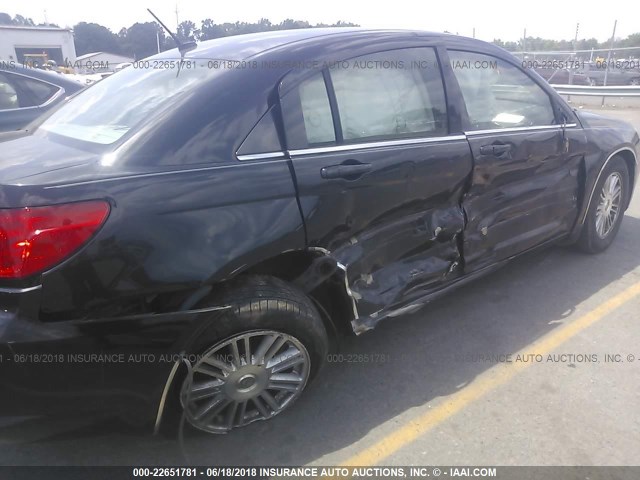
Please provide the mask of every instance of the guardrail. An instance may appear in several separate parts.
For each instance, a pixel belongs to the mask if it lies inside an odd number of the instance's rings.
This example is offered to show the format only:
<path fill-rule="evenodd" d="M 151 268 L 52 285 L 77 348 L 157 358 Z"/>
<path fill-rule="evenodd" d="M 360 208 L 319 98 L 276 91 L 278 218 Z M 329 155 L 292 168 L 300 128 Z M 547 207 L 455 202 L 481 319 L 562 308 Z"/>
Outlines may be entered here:
<path fill-rule="evenodd" d="M 640 86 L 633 85 L 631 86 L 593 86 L 571 85 L 551 85 L 560 95 L 581 96 L 606 97 L 640 97 Z"/>

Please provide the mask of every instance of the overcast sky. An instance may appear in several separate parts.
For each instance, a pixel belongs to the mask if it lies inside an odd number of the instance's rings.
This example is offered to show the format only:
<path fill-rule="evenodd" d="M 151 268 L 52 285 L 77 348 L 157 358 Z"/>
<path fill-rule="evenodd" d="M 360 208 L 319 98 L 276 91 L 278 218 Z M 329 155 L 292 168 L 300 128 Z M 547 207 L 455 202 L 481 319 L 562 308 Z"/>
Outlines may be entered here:
<path fill-rule="evenodd" d="M 288 18 L 318 23 L 333 23 L 339 20 L 354 22 L 366 27 L 379 28 L 403 28 L 450 32 L 471 37 L 475 26 L 477 38 L 490 41 L 496 38 L 515 40 L 522 37 L 525 27 L 529 36 L 556 39 L 572 39 L 575 34 L 576 22 L 580 23 L 579 38 L 596 38 L 601 42 L 611 37 L 614 20 L 618 20 L 616 36 L 623 38 L 632 33 L 640 32 L 640 0 L 608 0 L 604 2 L 593 2 L 570 0 L 538 0 L 525 2 L 514 0 L 432 0 L 410 1 L 406 0 L 364 1 L 332 0 L 238 0 L 234 1 L 178 0 L 138 0 L 72 1 L 30 0 L 24 3 L 13 0 L 1 0 L 0 9 L 12 15 L 19 14 L 32 18 L 37 23 L 44 22 L 45 10 L 49 22 L 63 26 L 72 26 L 80 21 L 93 22 L 105 25 L 115 32 L 136 22 L 144 22 L 152 20 L 145 8 L 149 7 L 171 27 L 176 25 L 176 2 L 180 21 L 191 20 L 198 24 L 205 18 L 212 18 L 216 23 L 242 21 L 254 22 L 264 17 L 276 23 Z"/>

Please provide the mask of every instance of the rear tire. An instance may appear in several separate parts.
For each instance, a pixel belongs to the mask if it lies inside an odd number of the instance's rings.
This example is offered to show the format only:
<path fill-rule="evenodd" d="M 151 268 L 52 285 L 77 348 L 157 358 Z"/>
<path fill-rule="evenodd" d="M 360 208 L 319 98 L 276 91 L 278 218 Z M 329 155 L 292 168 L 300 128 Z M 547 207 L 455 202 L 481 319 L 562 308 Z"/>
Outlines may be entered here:
<path fill-rule="evenodd" d="M 618 232 L 624 215 L 624 210 L 628 201 L 630 180 L 627 165 L 621 157 L 614 157 L 603 171 L 596 185 L 577 246 L 583 252 L 593 254 L 604 251 L 610 246 Z"/>
<path fill-rule="evenodd" d="M 192 362 L 193 373 L 186 372 L 174 381 L 172 405 L 195 428 L 211 433 L 223 433 L 259 420 L 269 419 L 290 407 L 321 367 L 328 353 L 329 341 L 321 316 L 309 297 L 295 287 L 275 277 L 261 275 L 244 277 L 221 286 L 221 290 L 203 302 L 199 307 L 228 304 L 231 308 L 213 319 L 198 336 L 188 351 L 198 359 Z"/>

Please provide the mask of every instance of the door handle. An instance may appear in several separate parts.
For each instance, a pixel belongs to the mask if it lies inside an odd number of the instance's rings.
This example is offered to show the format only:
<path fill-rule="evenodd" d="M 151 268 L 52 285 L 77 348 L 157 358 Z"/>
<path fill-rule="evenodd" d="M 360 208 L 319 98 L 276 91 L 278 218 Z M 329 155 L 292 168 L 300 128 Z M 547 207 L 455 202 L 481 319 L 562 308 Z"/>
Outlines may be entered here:
<path fill-rule="evenodd" d="M 480 147 L 480 153 L 483 155 L 493 155 L 498 156 L 508 152 L 512 149 L 510 144 L 495 144 L 493 145 L 484 145 Z"/>
<path fill-rule="evenodd" d="M 344 164 L 329 166 L 321 168 L 321 177 L 325 179 L 333 179 L 342 178 L 350 180 L 354 180 L 367 173 L 372 169 L 372 164 L 363 164 L 359 163 L 357 164 Z"/>

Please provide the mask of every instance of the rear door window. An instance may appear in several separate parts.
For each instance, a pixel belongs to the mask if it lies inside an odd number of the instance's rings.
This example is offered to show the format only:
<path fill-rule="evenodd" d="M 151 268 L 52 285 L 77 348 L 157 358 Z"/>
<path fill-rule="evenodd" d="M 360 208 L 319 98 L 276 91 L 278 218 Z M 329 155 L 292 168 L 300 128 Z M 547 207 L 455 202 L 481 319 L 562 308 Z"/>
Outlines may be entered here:
<path fill-rule="evenodd" d="M 318 72 L 302 81 L 291 91 L 284 96 L 281 100 L 288 149 L 301 149 L 305 148 L 332 145 L 336 143 L 333 113 L 331 108 L 327 86 L 322 72 Z"/>
<path fill-rule="evenodd" d="M 294 149 L 411 138 L 442 136 L 448 133 L 444 88 L 436 54 L 433 48 L 422 47 L 381 52 L 334 63 L 329 68 L 305 79 L 295 88 L 284 96 L 281 102 L 284 116 L 288 149 Z"/>
<path fill-rule="evenodd" d="M 278 120 L 277 115 L 278 107 L 272 107 L 263 116 L 253 128 L 247 137 L 242 143 L 237 152 L 238 156 L 244 155 L 265 154 L 282 152 L 282 149 L 278 133 L 277 124 Z"/>
<path fill-rule="evenodd" d="M 334 127 L 328 95 L 324 79 L 322 74 L 317 74 L 311 78 L 302 82 L 299 88 L 299 93 L 307 141 L 311 145 L 321 144 L 335 141 L 335 134 Z"/>

